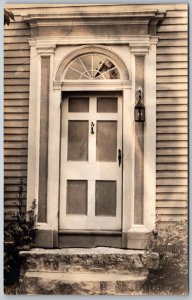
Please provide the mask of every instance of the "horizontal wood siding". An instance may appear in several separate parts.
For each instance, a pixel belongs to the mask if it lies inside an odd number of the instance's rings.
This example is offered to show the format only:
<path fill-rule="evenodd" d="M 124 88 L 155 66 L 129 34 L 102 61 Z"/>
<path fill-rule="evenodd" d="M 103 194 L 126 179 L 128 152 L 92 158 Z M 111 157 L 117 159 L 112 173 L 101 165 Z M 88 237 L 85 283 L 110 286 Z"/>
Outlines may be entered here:
<path fill-rule="evenodd" d="M 9 26 L 5 26 L 4 37 L 4 90 L 5 94 L 4 107 L 4 173 L 5 179 L 4 183 L 5 213 L 5 225 L 12 219 L 10 212 L 16 210 L 15 204 L 17 197 L 20 179 L 23 178 L 24 184 L 24 194 L 26 199 L 26 194 L 27 188 L 26 184 L 27 180 L 27 163 L 28 141 L 28 126 L 29 104 L 29 80 L 30 58 L 30 51 L 28 41 L 29 36 L 30 38 L 30 29 L 28 25 L 22 21 L 20 16 L 16 12 L 15 17 L 16 22 L 11 22 Z"/>
<path fill-rule="evenodd" d="M 162 223 L 169 221 L 175 221 L 186 218 L 188 197 L 187 193 L 188 179 L 188 100 L 188 54 L 188 26 L 187 11 L 182 8 L 176 11 L 171 9 L 167 11 L 166 16 L 158 30 L 158 34 L 159 38 L 157 50 L 157 140 L 156 144 L 157 154 L 157 160 L 156 183 L 157 184 L 156 205 L 158 220 Z"/>

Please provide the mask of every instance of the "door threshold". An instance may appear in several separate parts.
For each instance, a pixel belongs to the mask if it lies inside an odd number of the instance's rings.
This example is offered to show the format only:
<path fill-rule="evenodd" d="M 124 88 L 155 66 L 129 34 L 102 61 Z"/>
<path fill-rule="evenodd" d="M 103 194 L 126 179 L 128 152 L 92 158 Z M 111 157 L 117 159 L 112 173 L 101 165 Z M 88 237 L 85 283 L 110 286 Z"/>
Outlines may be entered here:
<path fill-rule="evenodd" d="M 122 235 L 122 231 L 118 230 L 119 231 L 105 230 L 59 230 L 58 233 L 60 235 L 64 234 L 67 235 L 111 235 L 118 236 Z"/>
<path fill-rule="evenodd" d="M 120 231 L 104 231 L 76 230 L 60 230 L 58 233 L 58 244 L 59 248 L 70 248 L 75 247 L 80 248 L 84 248 L 103 247 L 101 246 L 106 247 L 121 248 L 122 246 L 122 232 Z"/>

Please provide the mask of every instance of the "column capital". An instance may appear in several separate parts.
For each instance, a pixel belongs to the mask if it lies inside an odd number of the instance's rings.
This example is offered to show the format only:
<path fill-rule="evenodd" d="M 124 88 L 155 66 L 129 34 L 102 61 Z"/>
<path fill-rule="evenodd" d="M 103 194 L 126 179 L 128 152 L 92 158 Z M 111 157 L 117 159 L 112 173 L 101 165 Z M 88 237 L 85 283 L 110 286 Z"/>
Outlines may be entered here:
<path fill-rule="evenodd" d="M 149 53 L 149 51 L 150 43 L 148 42 L 143 43 L 139 42 L 134 41 L 136 42 L 130 42 L 129 45 L 131 52 L 132 53 L 139 55 L 144 55 L 148 53 Z"/>
<path fill-rule="evenodd" d="M 37 49 L 37 53 L 42 55 L 43 54 L 47 55 L 54 54 L 55 52 L 56 47 L 56 43 L 52 42 L 51 43 L 47 41 L 39 41 L 35 38 L 29 38 L 28 40 L 30 48 L 31 47 L 35 47 Z"/>
<path fill-rule="evenodd" d="M 157 44 L 159 37 L 157 36 L 151 36 L 150 39 L 150 44 L 153 45 L 157 45 Z"/>
<path fill-rule="evenodd" d="M 36 49 L 37 47 L 37 53 L 43 55 L 43 54 L 48 55 L 54 54 L 55 52 L 56 44 L 49 44 L 51 43 L 41 44 L 37 43 Z"/>

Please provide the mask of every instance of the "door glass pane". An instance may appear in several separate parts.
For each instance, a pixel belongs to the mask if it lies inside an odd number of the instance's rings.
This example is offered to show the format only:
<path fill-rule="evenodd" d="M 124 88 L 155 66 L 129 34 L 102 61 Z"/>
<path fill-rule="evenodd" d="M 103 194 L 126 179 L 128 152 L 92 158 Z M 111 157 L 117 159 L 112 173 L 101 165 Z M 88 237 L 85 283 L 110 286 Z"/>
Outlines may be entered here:
<path fill-rule="evenodd" d="M 117 153 L 117 121 L 97 121 L 97 133 L 96 152 L 96 157 L 97 161 L 116 161 Z"/>
<path fill-rule="evenodd" d="M 116 181 L 96 181 L 96 198 L 95 215 L 98 216 L 116 216 Z"/>
<path fill-rule="evenodd" d="M 68 111 L 71 112 L 89 112 L 89 98 L 69 98 L 68 107 Z"/>
<path fill-rule="evenodd" d="M 109 113 L 107 112 L 116 113 L 117 111 L 117 98 L 105 98 L 101 97 L 103 98 L 98 98 L 97 101 L 97 112 L 101 112 L 102 113 L 104 112 Z"/>
<path fill-rule="evenodd" d="M 68 180 L 67 183 L 67 206 L 66 208 L 67 214 L 77 214 L 86 215 L 87 213 L 87 181 L 73 180 Z"/>
<path fill-rule="evenodd" d="M 77 161 L 87 161 L 88 159 L 88 121 L 68 121 L 68 160 Z"/>

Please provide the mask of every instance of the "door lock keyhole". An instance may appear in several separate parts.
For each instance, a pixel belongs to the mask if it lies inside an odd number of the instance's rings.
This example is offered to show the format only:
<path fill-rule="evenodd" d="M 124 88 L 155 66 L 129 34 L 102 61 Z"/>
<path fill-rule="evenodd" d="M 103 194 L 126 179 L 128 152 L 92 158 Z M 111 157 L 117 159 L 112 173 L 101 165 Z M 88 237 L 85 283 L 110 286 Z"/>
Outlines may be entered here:
<path fill-rule="evenodd" d="M 91 122 L 91 134 L 94 134 L 94 124 L 95 123 Z"/>

